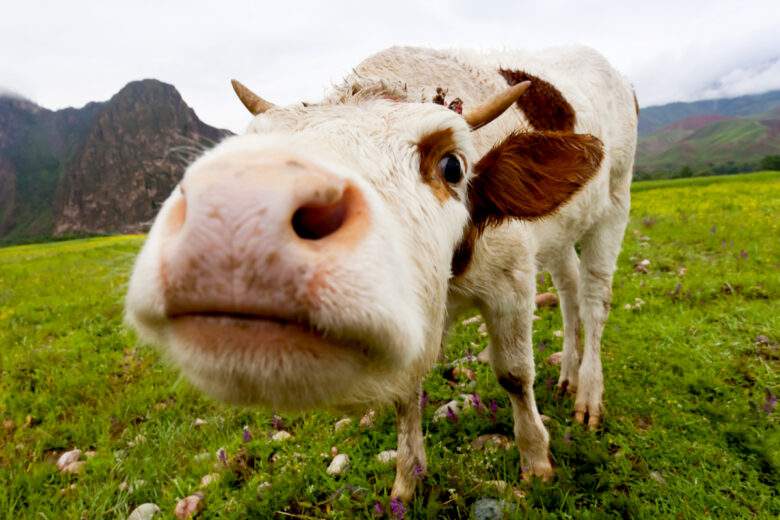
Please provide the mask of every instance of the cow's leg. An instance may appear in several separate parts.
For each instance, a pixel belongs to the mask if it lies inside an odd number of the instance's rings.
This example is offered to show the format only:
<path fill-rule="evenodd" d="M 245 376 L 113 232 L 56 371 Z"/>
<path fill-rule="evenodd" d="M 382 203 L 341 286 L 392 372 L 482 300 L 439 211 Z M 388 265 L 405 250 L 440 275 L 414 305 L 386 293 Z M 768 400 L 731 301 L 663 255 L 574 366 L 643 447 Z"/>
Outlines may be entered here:
<path fill-rule="evenodd" d="M 578 375 L 582 353 L 581 328 L 580 314 L 578 298 L 579 286 L 579 261 L 574 247 L 569 247 L 547 265 L 560 298 L 563 321 L 563 352 L 558 387 L 563 393 L 568 392 L 576 394 L 578 386 Z"/>
<path fill-rule="evenodd" d="M 534 292 L 533 277 L 524 276 L 519 282 L 521 287 L 501 288 L 495 294 L 511 294 L 517 297 L 511 301 L 504 301 L 500 298 L 484 302 L 483 314 L 491 337 L 490 361 L 499 383 L 509 394 L 513 412 L 515 440 L 519 450 L 527 465 L 531 474 L 547 480 L 552 477 L 553 471 L 549 455 L 549 436 L 543 424 L 535 402 L 533 385 L 535 373 L 531 334 L 534 305 L 533 300 Z"/>
<path fill-rule="evenodd" d="M 575 403 L 575 419 L 581 423 L 587 423 L 592 430 L 599 425 L 603 411 L 603 376 L 600 355 L 600 347 L 603 330 L 610 310 L 612 291 L 612 280 L 627 221 L 627 208 L 608 215 L 587 232 L 582 241 L 582 249 L 580 265 L 580 313 L 583 321 L 584 335 L 584 348 L 579 370 L 578 385 Z"/>
<path fill-rule="evenodd" d="M 418 390 L 407 399 L 396 402 L 397 451 L 396 476 L 391 495 L 403 501 L 407 501 L 412 498 L 417 483 L 426 471 L 426 457 L 422 429 L 422 418 L 420 404 L 420 386 Z"/>

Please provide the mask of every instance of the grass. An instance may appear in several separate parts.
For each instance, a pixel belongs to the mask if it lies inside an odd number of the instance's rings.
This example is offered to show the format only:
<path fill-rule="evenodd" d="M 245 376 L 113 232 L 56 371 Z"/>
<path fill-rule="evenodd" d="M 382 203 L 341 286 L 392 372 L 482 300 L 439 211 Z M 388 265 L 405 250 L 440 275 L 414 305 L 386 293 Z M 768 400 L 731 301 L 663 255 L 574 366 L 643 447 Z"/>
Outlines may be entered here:
<path fill-rule="evenodd" d="M 470 517 L 474 501 L 486 497 L 503 498 L 513 517 L 548 518 L 776 518 L 780 513 L 780 410 L 772 410 L 771 396 L 779 394 L 780 288 L 780 173 L 636 183 L 631 220 L 615 280 L 613 310 L 605 332 L 603 349 L 607 415 L 603 430 L 589 434 L 571 421 L 572 400 L 555 398 L 552 386 L 558 370 L 543 361 L 562 344 L 554 332 L 562 328 L 558 310 L 540 309 L 535 331 L 538 406 L 548 419 L 557 478 L 549 485 L 519 480 L 519 456 L 514 449 L 472 450 L 470 442 L 482 433 L 512 434 L 508 399 L 487 367 L 474 362 L 476 381 L 449 386 L 439 365 L 424 382 L 429 399 L 423 420 L 430 466 L 406 517 Z M 392 410 L 379 410 L 373 428 L 359 428 L 357 419 L 337 433 L 332 426 L 342 417 L 323 412 L 282 416 L 281 421 L 294 438 L 282 443 L 268 439 L 279 425 L 268 411 L 224 406 L 199 394 L 122 326 L 122 299 L 129 269 L 143 237 L 111 237 L 0 249 L 0 509 L 0 518 L 125 518 L 139 503 L 154 502 L 171 518 L 177 500 L 198 490 L 201 476 L 218 472 L 220 480 L 205 488 L 204 518 L 373 516 L 376 503 L 387 512 L 394 470 L 376 461 L 377 452 L 396 447 Z M 497 405 L 496 413 L 467 411 L 456 421 L 432 422 L 435 407 L 461 394 L 474 392 Z M 475 325 L 459 325 L 451 336 L 446 356 L 451 361 L 486 345 Z M 74 447 L 95 452 L 80 475 L 61 475 L 53 464 L 59 454 Z M 350 456 L 352 467 L 340 478 L 325 473 L 333 446 Z M 651 261 L 648 274 L 636 273 L 633 266 L 645 257 Z M 504 479 L 510 488 L 503 493 L 486 483 Z M 228 462 L 218 462 L 215 451 L 225 448 Z M 194 418 L 206 419 L 206 425 L 194 427 Z M 241 439 L 246 424 L 253 439 Z M 526 497 L 515 499 L 511 488 L 520 490 Z"/>

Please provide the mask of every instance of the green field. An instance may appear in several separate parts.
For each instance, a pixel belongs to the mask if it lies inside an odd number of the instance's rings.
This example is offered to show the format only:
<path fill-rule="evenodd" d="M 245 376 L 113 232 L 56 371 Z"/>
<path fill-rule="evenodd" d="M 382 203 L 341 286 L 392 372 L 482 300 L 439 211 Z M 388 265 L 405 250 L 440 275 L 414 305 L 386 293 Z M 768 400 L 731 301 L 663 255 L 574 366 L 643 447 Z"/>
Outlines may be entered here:
<path fill-rule="evenodd" d="M 558 371 L 544 360 L 561 347 L 559 310 L 540 309 L 534 337 L 538 369 L 536 386 L 539 409 L 548 419 L 557 479 L 548 484 L 522 482 L 516 449 L 472 449 L 471 442 L 484 433 L 512 434 L 507 397 L 485 364 L 472 363 L 477 382 L 448 385 L 444 365 L 437 366 L 424 383 L 429 398 L 424 419 L 429 468 L 405 517 L 469 517 L 476 499 L 501 498 L 511 517 L 592 518 L 777 518 L 780 513 L 780 409 L 773 408 L 780 386 L 780 172 L 740 176 L 640 183 L 636 184 L 631 219 L 615 279 L 613 310 L 605 332 L 603 349 L 607 415 L 602 430 L 588 433 L 571 420 L 572 400 L 556 398 L 552 387 Z M 219 473 L 219 480 L 202 489 L 205 500 L 204 518 L 371 517 L 379 507 L 387 513 L 394 469 L 375 460 L 376 453 L 396 447 L 392 410 L 379 410 L 373 427 L 360 429 L 357 415 L 347 427 L 335 433 L 336 414 L 282 415 L 283 427 L 294 436 L 283 442 L 269 440 L 275 428 L 271 412 L 225 406 L 202 396 L 122 326 L 122 301 L 129 270 L 143 237 L 117 237 L 0 248 L 0 518 L 123 518 L 144 501 L 159 504 L 163 517 L 172 517 L 177 500 L 198 490 L 204 474 Z M 477 392 L 484 403 L 496 402 L 496 412 L 467 410 L 457 421 L 432 422 L 435 407 L 464 393 Z M 474 325 L 458 325 L 450 339 L 447 360 L 454 360 L 487 344 Z M 74 447 L 95 452 L 78 475 L 61 474 L 54 464 L 59 454 Z M 352 465 L 340 478 L 326 475 L 332 446 L 349 455 Z M 648 274 L 635 272 L 633 265 L 645 258 L 651 261 Z M 226 449 L 226 463 L 216 460 L 217 449 Z M 489 481 L 507 481 L 503 493 Z M 205 419 L 206 425 L 192 426 L 195 418 Z M 253 439 L 242 439 L 245 424 Z"/>

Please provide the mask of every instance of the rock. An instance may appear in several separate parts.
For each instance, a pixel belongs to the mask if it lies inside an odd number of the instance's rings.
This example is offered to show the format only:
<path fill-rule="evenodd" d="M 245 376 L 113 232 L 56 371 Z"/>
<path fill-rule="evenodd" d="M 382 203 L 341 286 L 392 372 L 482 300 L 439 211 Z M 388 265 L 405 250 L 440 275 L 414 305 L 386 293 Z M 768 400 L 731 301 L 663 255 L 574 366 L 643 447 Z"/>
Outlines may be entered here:
<path fill-rule="evenodd" d="M 489 347 L 484 349 L 477 355 L 477 361 L 481 363 L 489 364 L 490 360 L 489 355 Z"/>
<path fill-rule="evenodd" d="M 273 441 L 277 441 L 282 442 L 290 439 L 292 436 L 290 433 L 284 430 L 280 430 L 273 434 L 271 438 Z"/>
<path fill-rule="evenodd" d="M 564 352 L 560 351 L 552 354 L 546 359 L 546 362 L 551 365 L 556 366 L 561 364 L 563 353 Z"/>
<path fill-rule="evenodd" d="M 334 430 L 337 432 L 347 427 L 351 424 L 352 420 L 351 418 L 345 417 L 347 418 L 343 418 L 335 423 Z"/>
<path fill-rule="evenodd" d="M 476 375 L 474 371 L 467 367 L 460 366 L 456 366 L 453 370 L 453 376 L 457 378 L 464 377 L 467 379 L 472 381 L 476 379 Z"/>
<path fill-rule="evenodd" d="M 265 481 L 258 484 L 258 485 L 256 489 L 256 494 L 260 497 L 267 493 L 270 489 L 271 489 L 272 485 L 270 482 Z"/>
<path fill-rule="evenodd" d="M 648 273 L 649 269 L 650 261 L 649 259 L 644 259 L 634 265 L 634 268 L 635 272 L 642 273 Z"/>
<path fill-rule="evenodd" d="M 397 450 L 386 450 L 379 453 L 376 457 L 379 462 L 385 464 L 389 464 L 397 459 Z"/>
<path fill-rule="evenodd" d="M 67 465 L 63 468 L 61 470 L 62 473 L 71 474 L 80 474 L 83 470 L 84 466 L 86 465 L 86 461 L 74 461 Z"/>
<path fill-rule="evenodd" d="M 556 294 L 549 292 L 545 292 L 536 295 L 535 300 L 536 306 L 537 308 L 550 307 L 555 307 L 558 303 L 558 298 Z"/>
<path fill-rule="evenodd" d="M 58 459 L 56 463 L 57 468 L 61 471 L 64 471 L 65 468 L 71 464 L 79 460 L 82 452 L 78 449 L 74 449 L 63 453 Z"/>
<path fill-rule="evenodd" d="M 194 517 L 196 515 L 202 510 L 205 504 L 204 501 L 204 495 L 201 493 L 196 493 L 179 500 L 174 509 L 174 515 L 177 519 L 182 520 Z"/>
<path fill-rule="evenodd" d="M 482 316 L 478 314 L 470 318 L 468 318 L 462 321 L 462 325 L 466 326 L 474 324 L 479 324 L 483 322 L 483 320 Z"/>
<path fill-rule="evenodd" d="M 651 479 L 655 481 L 660 484 L 665 485 L 666 481 L 659 471 L 651 471 L 649 475 Z"/>
<path fill-rule="evenodd" d="M 218 482 L 220 478 L 220 474 L 216 473 L 212 473 L 205 475 L 201 478 L 200 482 L 200 486 L 203 488 L 207 487 L 214 483 Z"/>
<path fill-rule="evenodd" d="M 369 428 L 373 426 L 375 421 L 376 413 L 374 410 L 368 410 L 366 414 L 360 419 L 359 424 L 359 428 Z"/>
<path fill-rule="evenodd" d="M 553 331 L 553 336 L 558 338 L 562 338 L 563 336 L 563 331 L 561 330 L 557 330 Z"/>
<path fill-rule="evenodd" d="M 160 508 L 156 504 L 152 503 L 144 503 L 135 508 L 130 514 L 127 518 L 127 520 L 149 520 L 153 518 L 156 514 L 161 512 Z"/>
<path fill-rule="evenodd" d="M 193 421 L 192 425 L 193 427 L 198 428 L 203 426 L 207 424 L 207 421 L 201 418 L 197 418 Z"/>
<path fill-rule="evenodd" d="M 348 469 L 349 465 L 349 457 L 345 454 L 337 454 L 333 459 L 328 467 L 326 471 L 327 474 L 333 476 L 337 476 L 342 474 Z"/>
<path fill-rule="evenodd" d="M 506 514 L 514 510 L 514 506 L 511 504 L 503 500 L 490 498 L 481 498 L 474 502 L 472 509 L 473 515 L 476 520 L 500 520 L 505 518 Z"/>
<path fill-rule="evenodd" d="M 433 419 L 435 423 L 453 416 L 458 417 L 461 412 L 459 403 L 455 399 L 439 407 L 434 413 Z"/>
<path fill-rule="evenodd" d="M 494 448 L 509 449 L 513 447 L 513 442 L 506 436 L 499 434 L 491 433 L 493 434 L 483 434 L 476 438 L 471 444 L 472 449 L 479 450 L 486 448 Z"/>

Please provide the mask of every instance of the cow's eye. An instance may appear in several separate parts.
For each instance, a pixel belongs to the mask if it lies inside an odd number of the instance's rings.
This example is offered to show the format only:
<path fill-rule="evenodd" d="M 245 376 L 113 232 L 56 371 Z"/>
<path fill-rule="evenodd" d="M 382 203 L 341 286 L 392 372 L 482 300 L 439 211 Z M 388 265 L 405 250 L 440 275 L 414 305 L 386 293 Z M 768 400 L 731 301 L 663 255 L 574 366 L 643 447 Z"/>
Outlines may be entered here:
<path fill-rule="evenodd" d="M 461 164 L 458 158 L 451 154 L 447 154 L 439 162 L 438 167 L 441 174 L 448 183 L 455 184 L 461 181 L 463 177 L 463 173 Z"/>

